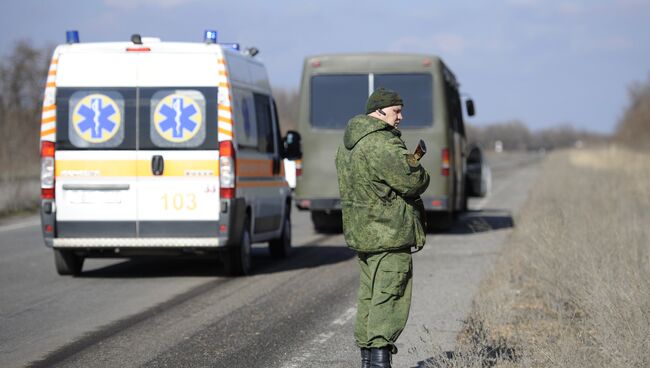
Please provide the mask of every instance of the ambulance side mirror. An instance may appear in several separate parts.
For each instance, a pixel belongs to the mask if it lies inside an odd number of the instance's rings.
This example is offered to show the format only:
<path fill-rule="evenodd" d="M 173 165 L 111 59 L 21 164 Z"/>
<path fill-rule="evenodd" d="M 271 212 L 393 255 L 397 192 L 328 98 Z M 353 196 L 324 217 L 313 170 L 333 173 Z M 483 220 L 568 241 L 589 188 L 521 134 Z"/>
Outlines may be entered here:
<path fill-rule="evenodd" d="M 297 131 L 289 130 L 283 140 L 284 148 L 284 158 L 291 160 L 297 160 L 302 158 L 301 141 L 301 136 Z"/>

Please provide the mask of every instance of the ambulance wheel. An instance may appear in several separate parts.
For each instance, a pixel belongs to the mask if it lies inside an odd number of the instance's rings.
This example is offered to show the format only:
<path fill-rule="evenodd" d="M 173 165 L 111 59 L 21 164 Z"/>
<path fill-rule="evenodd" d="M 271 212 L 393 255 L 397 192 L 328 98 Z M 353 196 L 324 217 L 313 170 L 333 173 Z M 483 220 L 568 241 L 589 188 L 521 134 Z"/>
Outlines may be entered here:
<path fill-rule="evenodd" d="M 71 275 L 76 276 L 80 274 L 83 266 L 84 261 L 84 257 L 79 256 L 68 250 L 54 249 L 54 257 L 56 269 L 59 275 Z"/>
<path fill-rule="evenodd" d="M 232 276 L 242 276 L 249 275 L 251 270 L 251 240 L 249 227 L 247 222 L 243 229 L 240 243 L 232 248 L 227 250 L 227 256 L 225 260 L 225 265 L 226 273 Z"/>
<path fill-rule="evenodd" d="M 286 215 L 284 220 L 282 229 L 282 233 L 280 238 L 271 240 L 269 243 L 269 249 L 272 257 L 277 259 L 289 257 L 292 249 L 292 244 L 291 225 L 290 216 Z"/>

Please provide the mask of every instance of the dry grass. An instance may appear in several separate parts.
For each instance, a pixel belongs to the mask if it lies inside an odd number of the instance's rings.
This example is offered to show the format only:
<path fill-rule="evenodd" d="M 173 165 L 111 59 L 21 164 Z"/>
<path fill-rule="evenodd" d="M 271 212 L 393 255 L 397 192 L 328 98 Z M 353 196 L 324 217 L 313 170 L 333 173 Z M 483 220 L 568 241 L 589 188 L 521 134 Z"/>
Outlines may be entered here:
<path fill-rule="evenodd" d="M 555 152 L 545 161 L 543 169 L 527 203 L 519 216 L 516 227 L 492 273 L 482 284 L 464 333 L 459 337 L 459 347 L 453 360 L 441 356 L 432 366 L 461 367 L 492 365 L 503 367 L 650 367 L 650 155 L 613 148 L 611 149 Z"/>

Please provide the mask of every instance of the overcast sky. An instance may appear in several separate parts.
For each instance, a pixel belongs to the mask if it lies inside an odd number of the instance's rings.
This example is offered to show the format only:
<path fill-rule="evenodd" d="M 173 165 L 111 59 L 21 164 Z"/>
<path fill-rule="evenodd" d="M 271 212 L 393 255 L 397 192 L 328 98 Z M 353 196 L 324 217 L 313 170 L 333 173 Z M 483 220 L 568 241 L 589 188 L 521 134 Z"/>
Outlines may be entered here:
<path fill-rule="evenodd" d="M 477 125 L 520 119 L 534 130 L 566 123 L 596 132 L 612 132 L 628 101 L 627 88 L 632 81 L 648 80 L 650 69 L 650 0 L 537 0 L 375 1 L 333 0 L 318 2 L 304 0 L 270 1 L 172 0 L 14 0 L 3 0 L 0 12 L 0 53 L 5 56 L 19 39 L 28 40 L 38 47 L 65 43 L 65 30 L 79 29 L 81 42 L 128 40 L 133 33 L 175 41 L 201 41 L 204 29 L 216 29 L 222 42 L 236 42 L 260 48 L 259 58 L 265 61 L 273 87 L 297 89 L 304 56 L 322 53 L 368 51 L 431 53 L 442 57 L 459 78 L 462 90 L 473 97 L 477 106 L 477 116 L 468 120 Z"/>

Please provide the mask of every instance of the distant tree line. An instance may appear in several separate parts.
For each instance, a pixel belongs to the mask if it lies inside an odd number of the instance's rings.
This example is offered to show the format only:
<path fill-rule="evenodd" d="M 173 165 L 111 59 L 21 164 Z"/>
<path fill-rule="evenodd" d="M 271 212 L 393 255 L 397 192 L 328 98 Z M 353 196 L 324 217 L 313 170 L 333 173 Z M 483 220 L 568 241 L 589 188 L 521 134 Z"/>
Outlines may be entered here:
<path fill-rule="evenodd" d="M 518 150 L 550 150 L 562 148 L 590 146 L 601 145 L 607 142 L 608 138 L 607 136 L 594 133 L 582 130 L 578 130 L 571 125 L 567 124 L 535 131 L 531 131 L 523 122 L 515 120 L 510 122 L 500 123 L 494 123 L 481 127 L 473 125 L 467 125 L 467 132 L 468 140 L 482 148 L 488 150 L 493 150 L 497 142 L 500 142 L 502 148 L 507 151 Z"/>

